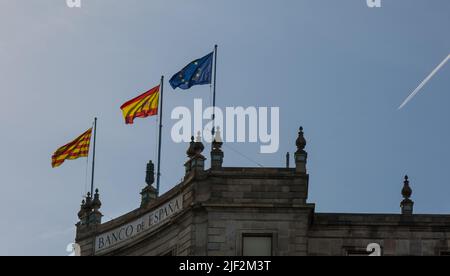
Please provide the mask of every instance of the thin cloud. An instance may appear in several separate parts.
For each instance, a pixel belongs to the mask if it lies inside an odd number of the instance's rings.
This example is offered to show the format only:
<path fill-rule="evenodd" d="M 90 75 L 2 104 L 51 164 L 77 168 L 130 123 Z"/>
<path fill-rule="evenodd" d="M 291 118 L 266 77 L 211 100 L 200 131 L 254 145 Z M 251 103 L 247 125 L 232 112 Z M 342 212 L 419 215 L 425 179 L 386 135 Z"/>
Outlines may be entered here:
<path fill-rule="evenodd" d="M 412 92 L 400 106 L 398 109 L 399 110 L 401 109 L 418 94 L 421 90 L 432 78 L 446 63 L 450 58 L 450 53 L 427 77 L 416 89 Z"/>

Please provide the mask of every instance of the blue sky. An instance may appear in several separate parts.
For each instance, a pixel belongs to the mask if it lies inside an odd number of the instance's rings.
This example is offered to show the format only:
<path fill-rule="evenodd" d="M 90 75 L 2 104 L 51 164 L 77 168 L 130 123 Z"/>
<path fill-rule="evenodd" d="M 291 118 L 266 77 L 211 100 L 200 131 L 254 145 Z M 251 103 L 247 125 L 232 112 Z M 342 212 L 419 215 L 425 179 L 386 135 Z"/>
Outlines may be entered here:
<path fill-rule="evenodd" d="M 65 246 L 73 240 L 79 205 L 87 188 L 86 159 L 67 162 L 60 169 L 51 169 L 50 158 L 53 151 L 90 127 L 94 116 L 99 116 L 96 182 L 101 191 L 105 221 L 139 207 L 139 191 L 145 186 L 145 166 L 149 159 L 156 160 L 157 119 L 138 120 L 134 126 L 124 125 L 119 108 L 122 103 L 157 84 L 162 73 L 167 79 L 189 62 L 210 52 L 215 44 L 219 45 L 218 74 L 218 106 L 280 106 L 280 151 L 275 155 L 259 155 L 259 144 L 233 144 L 232 147 L 268 167 L 283 166 L 285 153 L 294 151 L 298 126 L 303 125 L 308 141 L 310 184 L 309 202 L 315 203 L 318 212 L 358 212 L 399 213 L 403 174 L 410 174 L 416 213 L 450 213 L 450 186 L 448 172 L 450 165 L 450 128 L 448 122 L 450 115 L 450 65 L 445 66 L 420 93 L 401 112 L 396 109 L 408 95 L 450 52 L 450 2 L 446 0 L 384 0 L 382 9 L 369 9 L 365 0 L 282 0 L 215 0 L 151 0 L 82 0 L 82 9 L 68 9 L 64 0 L 0 0 L 0 103 L 1 143 L 4 147 L 0 159 L 0 243 L 0 255 L 65 255 Z M 186 145 L 172 143 L 169 134 L 174 121 L 170 120 L 170 111 L 177 106 L 193 107 L 194 97 L 210 102 L 209 86 L 196 87 L 186 92 L 174 91 L 166 84 L 162 190 L 167 191 L 183 177 Z M 255 164 L 225 148 L 225 166 L 255 166 Z"/>

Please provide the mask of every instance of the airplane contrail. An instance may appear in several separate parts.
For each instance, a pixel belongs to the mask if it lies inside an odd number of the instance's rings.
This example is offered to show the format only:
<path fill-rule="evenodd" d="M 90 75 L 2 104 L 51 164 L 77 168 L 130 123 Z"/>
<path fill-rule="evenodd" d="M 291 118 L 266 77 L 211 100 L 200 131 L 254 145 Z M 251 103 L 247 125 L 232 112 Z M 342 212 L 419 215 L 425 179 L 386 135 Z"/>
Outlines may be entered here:
<path fill-rule="evenodd" d="M 422 89 L 437 72 L 443 67 L 450 58 L 450 53 L 428 76 L 416 89 L 412 92 L 400 106 L 398 109 L 399 110 L 401 109 Z"/>

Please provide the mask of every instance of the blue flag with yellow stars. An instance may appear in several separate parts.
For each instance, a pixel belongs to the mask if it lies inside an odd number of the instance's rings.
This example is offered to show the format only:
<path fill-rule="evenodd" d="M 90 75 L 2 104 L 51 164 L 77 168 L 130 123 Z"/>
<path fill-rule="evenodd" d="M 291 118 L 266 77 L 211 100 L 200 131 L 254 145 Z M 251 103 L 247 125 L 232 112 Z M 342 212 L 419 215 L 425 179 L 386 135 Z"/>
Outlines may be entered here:
<path fill-rule="evenodd" d="M 194 61 L 189 64 L 179 72 L 172 77 L 169 82 L 173 89 L 179 88 L 185 90 L 190 88 L 195 85 L 211 84 L 213 56 L 213 52 L 201 58 Z"/>

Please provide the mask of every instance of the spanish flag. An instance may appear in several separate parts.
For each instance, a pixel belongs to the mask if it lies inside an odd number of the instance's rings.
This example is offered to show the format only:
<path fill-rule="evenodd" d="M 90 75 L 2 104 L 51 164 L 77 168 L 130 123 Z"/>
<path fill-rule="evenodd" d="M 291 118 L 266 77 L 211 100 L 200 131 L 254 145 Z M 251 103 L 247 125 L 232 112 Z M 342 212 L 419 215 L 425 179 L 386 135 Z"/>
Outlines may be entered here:
<path fill-rule="evenodd" d="M 160 85 L 159 85 L 154 88 L 139 96 L 127 102 L 121 106 L 121 111 L 122 109 L 124 119 L 126 124 L 133 124 L 135 118 L 145 118 L 149 116 L 157 115 L 158 112 Z"/>
<path fill-rule="evenodd" d="M 83 157 L 87 157 L 89 153 L 89 150 L 92 133 L 92 127 L 84 133 L 73 141 L 66 145 L 60 148 L 53 154 L 52 159 L 52 167 L 54 168 L 58 167 L 63 164 L 65 160 L 72 160 L 77 159 Z"/>

